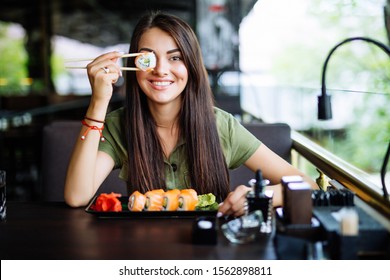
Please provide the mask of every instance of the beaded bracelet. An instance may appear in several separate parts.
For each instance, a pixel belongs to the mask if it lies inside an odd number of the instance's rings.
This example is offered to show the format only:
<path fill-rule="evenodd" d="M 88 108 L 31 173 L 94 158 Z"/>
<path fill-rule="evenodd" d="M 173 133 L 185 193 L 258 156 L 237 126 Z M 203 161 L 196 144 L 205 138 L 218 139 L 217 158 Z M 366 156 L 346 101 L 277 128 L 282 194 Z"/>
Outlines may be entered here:
<path fill-rule="evenodd" d="M 83 125 L 87 127 L 87 129 L 81 137 L 81 140 L 85 140 L 86 136 L 90 130 L 98 130 L 100 134 L 100 138 L 103 143 L 105 140 L 105 138 L 103 136 L 102 131 L 104 128 L 104 123 L 100 128 L 96 126 L 92 126 L 87 124 L 84 119 L 81 122 Z"/>

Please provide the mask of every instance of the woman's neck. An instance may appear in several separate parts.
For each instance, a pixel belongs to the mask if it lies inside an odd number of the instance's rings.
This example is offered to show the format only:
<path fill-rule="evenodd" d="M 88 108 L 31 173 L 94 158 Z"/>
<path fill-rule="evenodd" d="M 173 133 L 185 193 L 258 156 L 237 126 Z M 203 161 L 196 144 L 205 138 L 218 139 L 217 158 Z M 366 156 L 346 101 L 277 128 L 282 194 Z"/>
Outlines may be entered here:
<path fill-rule="evenodd" d="M 166 116 L 162 117 L 161 117 L 156 120 L 156 128 L 164 154 L 166 158 L 169 158 L 172 152 L 177 144 L 179 137 L 179 129 L 178 124 L 177 117 L 173 118 L 169 118 Z"/>
<path fill-rule="evenodd" d="M 151 106 L 150 109 L 152 115 L 158 128 L 168 129 L 172 129 L 176 127 L 177 127 L 178 116 L 180 108 L 176 107 L 178 106 L 173 106 L 166 105 L 162 106 Z"/>

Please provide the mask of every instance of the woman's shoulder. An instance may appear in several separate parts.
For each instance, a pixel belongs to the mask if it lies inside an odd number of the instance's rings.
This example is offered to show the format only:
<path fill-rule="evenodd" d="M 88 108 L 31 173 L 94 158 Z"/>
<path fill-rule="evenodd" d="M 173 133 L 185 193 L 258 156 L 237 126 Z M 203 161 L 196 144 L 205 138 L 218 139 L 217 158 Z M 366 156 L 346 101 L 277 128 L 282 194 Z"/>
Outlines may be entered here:
<path fill-rule="evenodd" d="M 125 112 L 124 111 L 124 107 L 120 107 L 120 108 L 114 110 L 110 112 L 106 115 L 105 124 L 105 128 L 106 128 L 111 131 L 116 131 L 116 134 L 122 134 L 123 127 L 124 123 L 124 116 Z"/>
<path fill-rule="evenodd" d="M 109 121 L 115 121 L 123 119 L 124 115 L 124 107 L 120 107 L 110 112 L 106 115 L 106 122 Z"/>
<path fill-rule="evenodd" d="M 231 113 L 224 111 L 224 110 L 217 107 L 214 107 L 214 112 L 217 126 L 219 130 L 231 129 L 238 121 Z"/>
<path fill-rule="evenodd" d="M 223 110 L 223 109 L 216 107 L 214 107 L 214 114 L 217 122 L 226 121 L 230 121 L 234 119 L 235 119 L 233 115 L 232 114 L 228 112 Z"/>

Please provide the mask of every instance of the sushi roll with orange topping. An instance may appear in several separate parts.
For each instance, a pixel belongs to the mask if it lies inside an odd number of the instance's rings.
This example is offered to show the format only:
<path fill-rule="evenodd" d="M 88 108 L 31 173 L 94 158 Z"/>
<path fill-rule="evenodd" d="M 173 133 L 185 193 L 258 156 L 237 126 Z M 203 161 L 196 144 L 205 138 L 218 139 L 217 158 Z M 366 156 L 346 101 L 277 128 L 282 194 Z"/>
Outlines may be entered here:
<path fill-rule="evenodd" d="M 141 193 L 138 191 L 134 191 L 130 197 L 129 198 L 128 204 L 128 208 L 130 211 L 139 212 L 143 210 L 145 205 L 146 200 L 146 196 Z"/>
<path fill-rule="evenodd" d="M 172 189 L 165 192 L 163 196 L 163 210 L 166 211 L 175 211 L 178 209 L 179 205 L 179 200 L 180 190 L 176 189 Z"/>
<path fill-rule="evenodd" d="M 178 201 L 179 201 L 179 205 L 178 210 L 183 211 L 194 211 L 197 204 L 198 200 L 197 192 L 193 189 L 185 189 L 181 190 Z"/>
<path fill-rule="evenodd" d="M 145 193 L 146 200 L 144 208 L 144 210 L 149 211 L 161 211 L 163 208 L 162 203 L 163 205 L 163 200 L 164 190 L 160 189 L 155 189 L 157 190 L 152 190 Z"/>

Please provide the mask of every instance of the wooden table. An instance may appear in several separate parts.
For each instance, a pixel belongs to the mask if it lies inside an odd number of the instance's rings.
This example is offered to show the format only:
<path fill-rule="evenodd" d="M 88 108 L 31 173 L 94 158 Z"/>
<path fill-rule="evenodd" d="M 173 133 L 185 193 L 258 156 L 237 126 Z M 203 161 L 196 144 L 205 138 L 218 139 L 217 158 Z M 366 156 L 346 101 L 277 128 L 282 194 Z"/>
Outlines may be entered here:
<path fill-rule="evenodd" d="M 90 259 L 94 260 L 111 259 L 165 259 L 169 260 L 178 259 L 182 260 L 201 259 L 276 259 L 276 255 L 272 235 L 262 236 L 252 243 L 243 245 L 231 244 L 218 229 L 217 245 L 197 245 L 192 243 L 192 225 L 195 218 L 100 218 L 85 212 L 84 208 L 71 209 L 62 202 L 11 202 L 7 205 L 7 220 L 0 223 L 0 257 L 4 260 L 36 259 L 43 260 L 48 259 L 75 260 Z"/>

